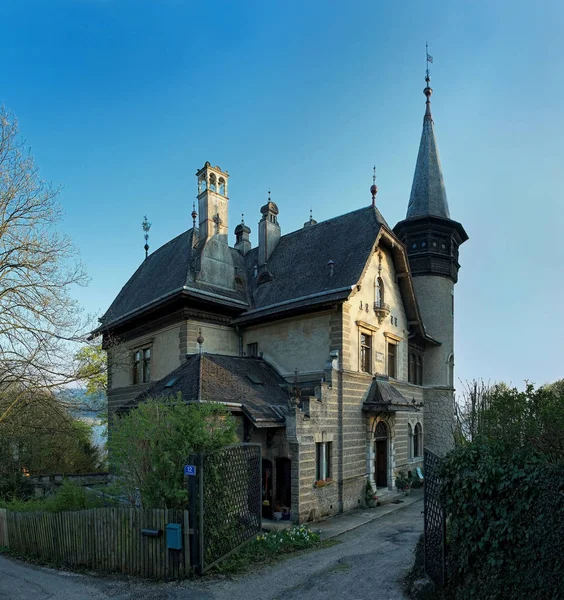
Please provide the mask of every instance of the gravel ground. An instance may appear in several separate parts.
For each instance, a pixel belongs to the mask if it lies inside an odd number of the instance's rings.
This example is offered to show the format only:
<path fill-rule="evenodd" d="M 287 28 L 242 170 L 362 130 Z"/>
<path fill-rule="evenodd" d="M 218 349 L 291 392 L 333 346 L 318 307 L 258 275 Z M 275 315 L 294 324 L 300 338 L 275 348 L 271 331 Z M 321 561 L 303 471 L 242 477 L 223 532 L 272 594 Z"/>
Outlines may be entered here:
<path fill-rule="evenodd" d="M 149 600 L 252 600 L 290 600 L 305 597 L 309 600 L 366 599 L 391 600 L 404 599 L 400 583 L 413 561 L 413 551 L 423 528 L 422 502 L 418 502 L 340 536 L 341 543 L 332 547 L 302 555 L 239 577 L 226 579 L 206 578 L 190 582 L 161 584 L 88 576 L 32 566 L 0 556 L 0 599 L 13 600 L 97 600 L 101 599 L 128 600 L 138 599 Z"/>

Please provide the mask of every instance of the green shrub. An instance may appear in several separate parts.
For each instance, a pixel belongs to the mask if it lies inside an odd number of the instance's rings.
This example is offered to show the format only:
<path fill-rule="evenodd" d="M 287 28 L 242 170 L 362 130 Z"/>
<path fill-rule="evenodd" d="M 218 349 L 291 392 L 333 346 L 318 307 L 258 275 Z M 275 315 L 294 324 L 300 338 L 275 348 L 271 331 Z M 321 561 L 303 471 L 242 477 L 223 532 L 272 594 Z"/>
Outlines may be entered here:
<path fill-rule="evenodd" d="M 0 500 L 0 508 L 5 508 L 14 512 L 55 512 L 74 511 L 102 507 L 105 502 L 84 488 L 74 483 L 65 480 L 55 494 L 46 498 L 25 500 L 14 499 L 7 501 Z"/>
<path fill-rule="evenodd" d="M 449 547 L 448 551 L 450 583 L 458 600 L 477 599 L 547 600 L 558 597 L 561 592 L 562 571 L 561 560 L 564 550 L 564 472 L 561 464 L 551 464 L 541 455 L 525 450 L 513 452 L 506 446 L 490 442 L 471 444 L 458 448 L 448 456 L 442 468 L 443 485 L 442 489 L 447 517 Z"/>
<path fill-rule="evenodd" d="M 183 467 L 191 453 L 211 453 L 236 441 L 236 421 L 223 405 L 211 403 L 195 404 L 185 404 L 180 395 L 176 398 L 148 399 L 125 415 L 114 418 L 111 424 L 108 447 L 111 466 L 125 495 L 134 501 L 138 489 L 143 508 L 185 508 L 188 497 L 184 480 Z"/>

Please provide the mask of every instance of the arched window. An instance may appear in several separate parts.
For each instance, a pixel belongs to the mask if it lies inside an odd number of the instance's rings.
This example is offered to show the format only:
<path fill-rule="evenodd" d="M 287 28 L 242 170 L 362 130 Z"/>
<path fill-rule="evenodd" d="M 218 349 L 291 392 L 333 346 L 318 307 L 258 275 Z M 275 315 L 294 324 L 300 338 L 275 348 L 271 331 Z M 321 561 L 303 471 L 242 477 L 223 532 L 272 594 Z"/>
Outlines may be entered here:
<path fill-rule="evenodd" d="M 226 194 L 225 186 L 225 182 L 224 178 L 220 177 L 218 181 L 219 187 L 219 194 L 225 196 Z"/>
<path fill-rule="evenodd" d="M 379 308 L 384 305 L 384 285 L 382 280 L 380 277 L 376 277 L 374 284 L 374 297 L 375 307 Z"/>
<path fill-rule="evenodd" d="M 205 177 L 203 177 L 198 180 L 198 193 L 201 193 L 207 189 L 207 183 Z"/>
<path fill-rule="evenodd" d="M 215 174 L 212 173 L 210 176 L 209 181 L 209 187 L 210 191 L 216 191 L 216 178 Z"/>
<path fill-rule="evenodd" d="M 411 424 L 408 423 L 408 459 L 412 459 L 413 457 L 413 430 Z"/>
<path fill-rule="evenodd" d="M 418 457 L 422 455 L 422 429 L 420 423 L 416 423 L 413 434 L 413 457 Z"/>

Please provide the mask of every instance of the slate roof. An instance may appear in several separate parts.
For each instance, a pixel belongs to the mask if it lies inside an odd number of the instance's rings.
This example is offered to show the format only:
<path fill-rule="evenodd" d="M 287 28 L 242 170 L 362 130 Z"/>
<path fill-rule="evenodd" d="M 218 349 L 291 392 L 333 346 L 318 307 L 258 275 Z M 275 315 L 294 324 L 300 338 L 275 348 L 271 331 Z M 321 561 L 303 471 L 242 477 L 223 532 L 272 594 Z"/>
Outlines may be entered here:
<path fill-rule="evenodd" d="M 259 284 L 260 277 L 253 277 L 253 269 L 257 262 L 258 248 L 252 249 L 245 257 L 248 292 L 253 301 L 249 314 L 264 310 L 268 307 L 285 306 L 304 301 L 310 305 L 323 300 L 324 294 L 330 294 L 335 299 L 348 297 L 352 288 L 359 280 L 381 226 L 387 224 L 377 208 L 369 206 L 301 229 L 281 237 L 267 265 L 272 281 Z M 334 263 L 333 272 L 331 277 L 328 263 L 331 259 Z"/>
<path fill-rule="evenodd" d="M 165 244 L 146 258 L 119 293 L 100 321 L 104 324 L 109 324 L 182 291 L 192 292 L 205 298 L 218 293 L 217 289 L 210 285 L 197 281 L 194 275 L 194 263 L 198 255 L 198 247 L 193 248 L 193 239 L 194 231 L 190 229 Z M 243 290 L 236 290 L 221 289 L 221 295 L 225 303 L 233 300 L 233 304 L 243 308 L 247 306 L 247 298 Z M 243 258 L 239 252 L 230 248 L 235 263 L 243 271 Z"/>
<path fill-rule="evenodd" d="M 211 299 L 241 309 L 241 320 L 266 309 L 269 314 L 294 306 L 311 305 L 331 299 L 335 301 L 347 298 L 352 288 L 358 281 L 372 249 L 381 226 L 387 224 L 377 208 L 368 206 L 282 236 L 266 267 L 272 281 L 259 284 L 260 277 L 254 278 L 254 267 L 257 262 L 258 248 L 254 248 L 244 258 L 237 250 L 230 248 L 234 263 L 246 280 L 246 288 L 231 291 L 225 288 L 217 288 L 198 280 L 195 268 L 200 250 L 200 246 L 193 247 L 193 237 L 198 232 L 191 229 L 181 234 L 148 256 L 125 285 L 101 320 L 102 324 L 98 331 L 179 293 L 188 293 L 194 296 Z M 334 263 L 332 277 L 328 264 L 331 259 Z"/>
<path fill-rule="evenodd" d="M 414 176 L 407 212 L 406 219 L 431 215 L 449 219 L 450 215 L 437 144 L 434 131 L 434 125 L 430 109 L 430 101 L 427 101 L 426 110 L 423 123 L 423 128 Z"/>
<path fill-rule="evenodd" d="M 260 358 L 239 357 L 208 354 L 191 355 L 185 363 L 151 386 L 134 400 L 134 404 L 150 397 L 176 396 L 180 392 L 185 402 L 216 402 L 241 404 L 243 411 L 257 427 L 279 427 L 284 425 L 288 404 L 287 382 L 266 362 Z"/>
<path fill-rule="evenodd" d="M 418 412 L 419 410 L 413 403 L 404 397 L 397 388 L 392 385 L 386 377 L 378 376 L 374 378 L 366 399 L 363 404 L 363 410 L 373 412 Z"/>

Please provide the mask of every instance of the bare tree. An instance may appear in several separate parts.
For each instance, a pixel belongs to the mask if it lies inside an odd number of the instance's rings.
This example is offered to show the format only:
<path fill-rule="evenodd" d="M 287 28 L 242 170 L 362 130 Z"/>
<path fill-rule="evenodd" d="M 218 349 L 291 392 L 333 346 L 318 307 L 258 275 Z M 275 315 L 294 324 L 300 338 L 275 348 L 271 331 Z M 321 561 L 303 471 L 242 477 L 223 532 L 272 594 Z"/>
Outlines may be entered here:
<path fill-rule="evenodd" d="M 457 445 L 467 442 L 471 442 L 475 440 L 480 430 L 484 416 L 490 404 L 490 398 L 491 386 L 480 380 L 473 380 L 464 382 L 462 393 L 456 400 L 455 405 L 455 440 Z"/>
<path fill-rule="evenodd" d="M 88 323 L 70 292 L 75 285 L 86 285 L 87 278 L 71 240 L 56 229 L 61 217 L 61 209 L 57 201 L 58 189 L 41 180 L 33 158 L 19 134 L 17 121 L 3 106 L 0 110 L 0 389 L 54 388 L 76 378 L 71 368 L 77 341 L 84 341 Z M 0 423 L 13 411 L 21 394 L 16 394 L 15 400 L 0 413 Z"/>

